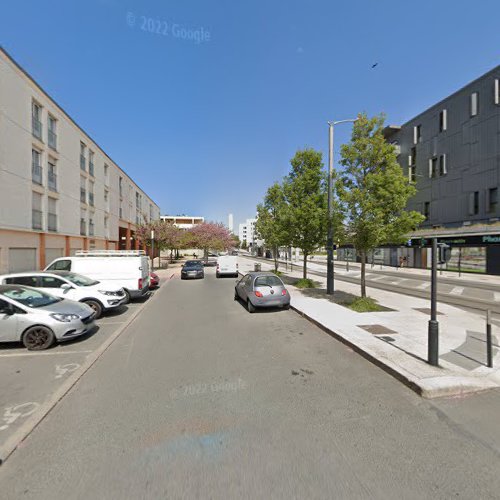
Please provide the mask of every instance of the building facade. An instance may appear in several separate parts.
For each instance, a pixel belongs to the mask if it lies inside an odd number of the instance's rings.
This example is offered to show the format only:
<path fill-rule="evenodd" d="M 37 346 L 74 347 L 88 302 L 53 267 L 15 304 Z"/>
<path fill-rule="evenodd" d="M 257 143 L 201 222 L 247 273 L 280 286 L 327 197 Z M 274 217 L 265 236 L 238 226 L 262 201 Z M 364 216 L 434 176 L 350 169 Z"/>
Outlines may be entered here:
<path fill-rule="evenodd" d="M 255 233 L 255 229 L 256 217 L 251 219 L 247 219 L 244 223 L 239 224 L 239 231 L 238 235 L 241 243 L 246 242 L 248 247 L 252 247 L 255 243 L 256 236 Z"/>
<path fill-rule="evenodd" d="M 165 215 L 161 216 L 161 220 L 173 223 L 176 226 L 182 229 L 190 229 L 196 225 L 204 223 L 204 217 L 194 216 L 175 216 Z"/>
<path fill-rule="evenodd" d="M 136 224 L 158 219 L 160 215 L 159 207 L 6 52 L 0 49 L 0 272 L 16 271 L 42 268 L 55 258 L 73 254 L 76 250 L 97 249 L 122 249 L 139 248 L 139 243 L 134 239 Z"/>
<path fill-rule="evenodd" d="M 410 266 L 425 267 L 429 265 L 431 237 L 436 237 L 452 246 L 452 263 L 469 263 L 473 271 L 500 274 L 500 94 L 500 65 L 439 102 L 401 126 L 390 126 L 385 129 L 386 139 L 395 145 L 401 167 L 418 191 L 408 204 L 408 209 L 421 212 L 426 218 L 409 244 L 410 248 L 400 252 L 409 255 L 400 255 L 392 249 L 391 262 L 398 262 L 403 256 Z"/>

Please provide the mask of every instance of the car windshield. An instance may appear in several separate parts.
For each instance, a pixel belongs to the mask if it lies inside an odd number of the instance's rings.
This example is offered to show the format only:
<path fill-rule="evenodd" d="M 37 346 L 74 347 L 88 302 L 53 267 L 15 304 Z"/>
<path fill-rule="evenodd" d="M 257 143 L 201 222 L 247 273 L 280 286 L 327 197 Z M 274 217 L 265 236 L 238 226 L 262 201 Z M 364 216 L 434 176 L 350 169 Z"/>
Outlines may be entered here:
<path fill-rule="evenodd" d="M 279 278 L 275 276 L 269 275 L 265 275 L 267 276 L 258 276 L 255 280 L 254 286 L 256 287 L 261 286 L 283 286 L 283 284 Z"/>
<path fill-rule="evenodd" d="M 184 266 L 185 268 L 190 267 L 202 267 L 202 263 L 198 261 L 187 261 Z"/>
<path fill-rule="evenodd" d="M 3 292 L 3 295 L 18 302 L 23 305 L 32 308 L 36 308 L 43 307 L 62 301 L 63 299 L 46 294 L 37 290 L 18 287 L 20 288 L 14 288 Z"/>
<path fill-rule="evenodd" d="M 82 275 L 74 273 L 68 273 L 63 276 L 74 284 L 78 286 L 83 286 L 81 287 L 97 285 L 99 281 L 94 280 Z"/>

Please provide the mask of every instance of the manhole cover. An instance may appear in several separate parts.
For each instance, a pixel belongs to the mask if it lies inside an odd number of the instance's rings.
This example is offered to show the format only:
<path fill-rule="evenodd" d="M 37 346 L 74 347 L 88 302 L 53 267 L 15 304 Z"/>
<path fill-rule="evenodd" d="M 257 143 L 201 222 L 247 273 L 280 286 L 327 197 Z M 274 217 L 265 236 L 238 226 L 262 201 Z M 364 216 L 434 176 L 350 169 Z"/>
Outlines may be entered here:
<path fill-rule="evenodd" d="M 378 335 L 397 334 L 397 332 L 390 329 L 382 325 L 374 324 L 370 324 L 372 325 L 356 325 L 359 327 L 365 330 L 374 335 Z"/>
<path fill-rule="evenodd" d="M 430 315 L 431 313 L 431 309 L 429 308 L 414 308 L 414 310 L 421 312 L 427 315 Z M 445 314 L 438 311 L 437 311 L 437 315 L 442 315 Z"/>

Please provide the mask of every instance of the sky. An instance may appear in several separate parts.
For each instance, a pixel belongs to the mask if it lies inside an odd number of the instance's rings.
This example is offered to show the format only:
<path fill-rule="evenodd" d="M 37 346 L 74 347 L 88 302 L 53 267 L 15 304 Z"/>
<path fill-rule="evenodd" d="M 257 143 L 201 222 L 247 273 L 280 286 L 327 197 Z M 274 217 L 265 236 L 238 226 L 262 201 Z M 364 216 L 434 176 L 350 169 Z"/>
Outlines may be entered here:
<path fill-rule="evenodd" d="M 500 63 L 500 2 L 496 0 L 461 1 L 439 0 L 342 0 L 121 0 L 3 1 L 0 7 L 0 43 L 10 54 L 134 180 L 160 206 L 162 214 L 189 214 L 227 223 L 227 214 L 234 213 L 235 227 L 254 214 L 268 187 L 288 174 L 291 158 L 298 149 L 309 147 L 322 151 L 326 168 L 328 147 L 328 121 L 355 117 L 360 111 L 371 115 L 385 113 L 389 124 L 401 124 Z M 350 138 L 350 124 L 335 128 L 335 151 Z"/>

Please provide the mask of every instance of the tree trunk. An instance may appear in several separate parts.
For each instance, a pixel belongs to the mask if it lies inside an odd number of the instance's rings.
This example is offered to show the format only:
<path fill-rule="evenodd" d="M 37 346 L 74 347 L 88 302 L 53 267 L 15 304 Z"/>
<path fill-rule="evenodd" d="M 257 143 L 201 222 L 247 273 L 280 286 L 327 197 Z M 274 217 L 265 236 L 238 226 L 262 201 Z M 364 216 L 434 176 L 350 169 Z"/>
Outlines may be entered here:
<path fill-rule="evenodd" d="M 208 248 L 205 248 L 204 251 L 204 258 L 205 262 L 208 262 Z"/>
<path fill-rule="evenodd" d="M 277 247 L 274 247 L 273 250 L 274 258 L 275 272 L 279 271 L 278 270 L 278 251 Z"/>
<path fill-rule="evenodd" d="M 366 297 L 366 281 L 365 277 L 366 263 L 366 252 L 367 251 L 364 250 L 360 251 L 361 263 L 361 297 Z"/>
<path fill-rule="evenodd" d="M 303 262 L 303 279 L 307 279 L 307 258 L 308 254 L 305 252 L 304 251 Z"/>

